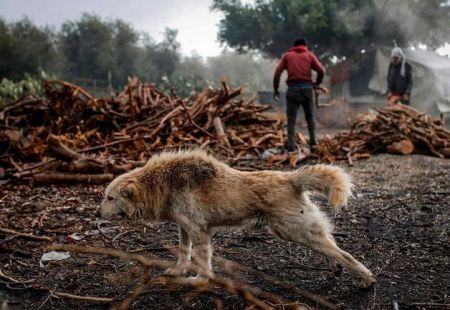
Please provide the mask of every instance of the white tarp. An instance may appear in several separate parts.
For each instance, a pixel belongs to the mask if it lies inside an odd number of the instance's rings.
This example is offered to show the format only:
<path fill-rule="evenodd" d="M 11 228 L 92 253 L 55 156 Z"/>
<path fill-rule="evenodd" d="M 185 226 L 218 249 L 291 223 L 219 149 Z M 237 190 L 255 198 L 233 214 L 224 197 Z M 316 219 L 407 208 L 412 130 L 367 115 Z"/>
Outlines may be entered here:
<path fill-rule="evenodd" d="M 407 61 L 412 67 L 412 71 L 413 85 L 411 97 L 411 106 L 436 116 L 440 113 L 450 113 L 450 57 L 441 56 L 433 52 L 418 50 L 403 49 Z M 387 73 L 390 60 L 390 50 L 386 48 L 376 50 L 375 58 L 374 73 L 369 83 L 369 89 L 385 95 L 387 86 Z"/>

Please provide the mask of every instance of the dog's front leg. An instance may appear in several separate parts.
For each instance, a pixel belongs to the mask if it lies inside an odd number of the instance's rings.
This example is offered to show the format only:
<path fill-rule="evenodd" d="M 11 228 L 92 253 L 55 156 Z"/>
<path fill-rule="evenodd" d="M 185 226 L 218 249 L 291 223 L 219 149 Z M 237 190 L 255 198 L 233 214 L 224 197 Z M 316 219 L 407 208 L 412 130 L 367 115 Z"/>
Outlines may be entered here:
<path fill-rule="evenodd" d="M 187 273 L 187 269 L 190 263 L 191 257 L 191 253 L 192 243 L 188 233 L 179 225 L 179 245 L 178 260 L 176 266 L 172 268 L 168 268 L 165 272 L 165 274 L 173 276 L 178 276 L 183 275 Z"/>
<path fill-rule="evenodd" d="M 193 233 L 189 236 L 192 240 L 194 251 L 194 257 L 197 264 L 202 270 L 197 274 L 197 278 L 209 278 L 212 274 L 212 265 L 211 261 L 212 257 L 211 236 L 211 230 L 208 228 L 200 228 L 202 229 L 190 231 Z"/>

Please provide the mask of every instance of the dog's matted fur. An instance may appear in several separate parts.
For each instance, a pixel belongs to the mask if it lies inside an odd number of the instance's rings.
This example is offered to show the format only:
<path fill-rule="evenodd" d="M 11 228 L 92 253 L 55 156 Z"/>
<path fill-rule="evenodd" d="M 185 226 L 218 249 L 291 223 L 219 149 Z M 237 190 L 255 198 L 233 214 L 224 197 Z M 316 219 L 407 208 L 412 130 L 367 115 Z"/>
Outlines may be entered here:
<path fill-rule="evenodd" d="M 230 226 L 243 225 L 266 226 L 282 239 L 300 243 L 330 258 L 333 273 L 339 273 L 341 264 L 357 274 L 363 279 L 362 285 L 366 287 L 370 286 L 375 282 L 375 278 L 367 268 L 348 253 L 340 249 L 331 235 L 331 227 L 324 213 L 309 200 L 308 192 L 317 192 L 327 197 L 331 206 L 337 209 L 344 205 L 351 194 L 352 184 L 349 176 L 341 168 L 329 165 L 307 166 L 291 172 L 270 171 L 246 172 L 234 169 L 199 150 L 192 151 L 166 152 L 152 157 L 144 167 L 136 169 L 118 177 L 107 187 L 104 200 L 99 210 L 103 219 L 120 214 L 126 215 L 130 218 L 151 221 L 171 221 L 179 224 L 180 238 L 180 248 L 177 266 L 166 271 L 170 274 L 177 275 L 184 274 L 189 263 L 192 244 L 196 252 L 196 259 L 204 264 L 206 270 L 211 271 L 211 228 L 218 226 Z"/>

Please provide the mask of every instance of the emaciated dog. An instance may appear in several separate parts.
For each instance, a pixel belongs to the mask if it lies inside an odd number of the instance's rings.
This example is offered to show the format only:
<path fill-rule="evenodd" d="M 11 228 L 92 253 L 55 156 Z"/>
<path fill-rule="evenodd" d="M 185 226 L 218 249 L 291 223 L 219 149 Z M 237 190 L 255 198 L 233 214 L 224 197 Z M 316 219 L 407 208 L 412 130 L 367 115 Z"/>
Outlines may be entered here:
<path fill-rule="evenodd" d="M 362 287 L 370 287 L 376 282 L 375 277 L 363 264 L 338 247 L 331 233 L 331 226 L 324 213 L 309 200 L 308 192 L 317 192 L 327 197 L 332 207 L 337 209 L 346 204 L 353 186 L 350 177 L 341 168 L 329 165 L 306 166 L 291 172 L 270 171 L 250 172 L 239 171 L 228 166 L 200 150 L 166 152 L 152 157 L 144 167 L 133 170 L 118 177 L 107 187 L 104 200 L 98 211 L 102 218 L 108 219 L 117 215 L 124 215 L 133 220 L 142 220 L 156 222 L 169 221 L 177 223 L 179 227 L 180 241 L 179 257 L 176 266 L 165 271 L 172 276 L 185 274 L 190 263 L 191 250 L 192 244 L 196 254 L 195 258 L 208 272 L 212 272 L 211 259 L 211 229 L 220 226 L 238 226 L 247 225 L 261 227 L 265 226 L 282 239 L 302 244 L 324 255 L 330 259 L 333 272 L 339 274 L 343 265 L 362 277 Z"/>

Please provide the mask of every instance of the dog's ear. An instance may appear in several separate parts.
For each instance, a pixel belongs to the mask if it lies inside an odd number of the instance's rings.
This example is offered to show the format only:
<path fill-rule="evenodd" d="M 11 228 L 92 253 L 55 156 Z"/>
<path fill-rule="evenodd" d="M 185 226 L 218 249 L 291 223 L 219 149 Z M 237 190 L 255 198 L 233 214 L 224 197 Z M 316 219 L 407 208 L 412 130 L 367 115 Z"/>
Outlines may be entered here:
<path fill-rule="evenodd" d="M 136 197 L 138 189 L 136 184 L 134 183 L 136 182 L 129 181 L 125 181 L 119 185 L 119 192 L 121 196 L 130 200 L 132 200 Z"/>

